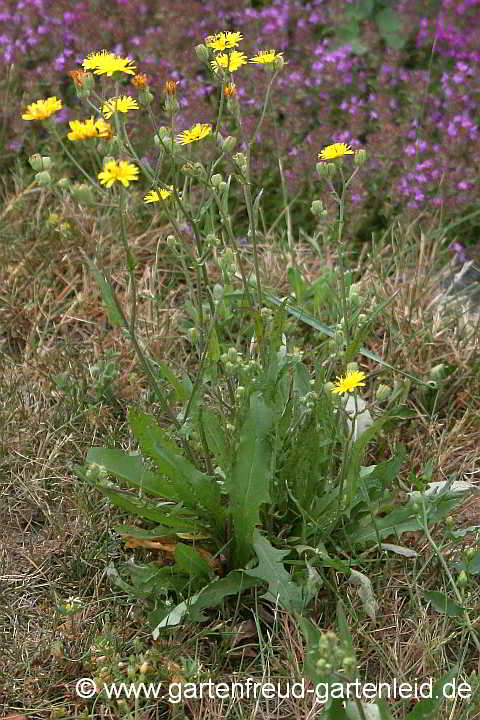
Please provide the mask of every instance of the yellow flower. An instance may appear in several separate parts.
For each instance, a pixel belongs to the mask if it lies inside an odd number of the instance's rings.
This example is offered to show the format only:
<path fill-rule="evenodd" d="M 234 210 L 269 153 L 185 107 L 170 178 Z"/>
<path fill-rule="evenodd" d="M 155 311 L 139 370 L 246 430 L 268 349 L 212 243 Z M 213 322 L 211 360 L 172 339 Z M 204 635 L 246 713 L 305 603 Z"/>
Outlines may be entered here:
<path fill-rule="evenodd" d="M 334 387 L 331 391 L 334 394 L 342 394 L 350 392 L 354 389 L 366 385 L 363 381 L 366 377 L 365 373 L 362 371 L 348 371 L 345 377 L 337 377 L 337 381 Z"/>
<path fill-rule="evenodd" d="M 281 58 L 283 61 L 283 52 L 277 52 L 273 50 L 263 50 L 258 52 L 257 55 L 250 59 L 250 62 L 265 65 L 274 63 L 277 60 Z"/>
<path fill-rule="evenodd" d="M 183 145 L 189 144 L 197 141 L 202 139 L 206 137 L 212 133 L 212 128 L 210 124 L 205 124 L 197 123 L 189 129 L 185 130 L 179 134 L 176 138 L 176 142 Z"/>
<path fill-rule="evenodd" d="M 92 115 L 89 119 L 83 122 L 77 120 L 69 121 L 69 125 L 71 129 L 67 136 L 68 140 L 75 141 L 82 140 L 87 138 L 96 137 L 98 135 L 94 117 Z"/>
<path fill-rule="evenodd" d="M 89 119 L 83 122 L 77 120 L 69 121 L 71 131 L 67 136 L 69 140 L 74 141 L 82 140 L 93 137 L 110 138 L 113 133 L 111 125 L 102 119 L 95 121 L 93 115 Z"/>
<path fill-rule="evenodd" d="M 342 157 L 348 154 L 354 154 L 354 152 L 348 144 L 342 143 L 337 143 L 327 146 L 319 153 L 318 157 L 322 160 L 330 160 Z"/>
<path fill-rule="evenodd" d="M 244 53 L 233 50 L 230 54 L 222 53 L 218 54 L 212 62 L 210 63 L 213 70 L 216 74 L 220 70 L 227 70 L 234 73 L 240 67 L 248 62 L 248 58 Z"/>
<path fill-rule="evenodd" d="M 136 100 L 129 96 L 124 96 L 120 97 L 114 97 L 109 99 L 103 106 L 102 111 L 106 119 L 109 119 L 115 111 L 118 112 L 126 113 L 130 110 L 135 109 L 139 109 L 139 106 Z"/>
<path fill-rule="evenodd" d="M 48 118 L 63 107 L 62 101 L 53 96 L 45 100 L 41 99 L 27 106 L 26 111 L 22 115 L 22 119 L 27 120 L 43 120 Z"/>
<path fill-rule="evenodd" d="M 107 122 L 102 118 L 101 118 L 96 121 L 95 126 L 97 130 L 98 137 L 103 138 L 110 139 L 113 135 L 113 129 L 111 124 Z"/>
<path fill-rule="evenodd" d="M 128 74 L 135 75 L 135 66 L 133 61 L 128 58 L 123 58 L 105 50 L 92 53 L 83 61 L 82 65 L 85 70 L 89 69 L 93 70 L 95 74 L 106 74 L 109 78 L 116 72 L 123 72 Z"/>
<path fill-rule="evenodd" d="M 173 186 L 168 186 L 168 189 L 159 188 L 158 190 L 151 190 L 144 198 L 144 202 L 147 203 L 158 202 L 161 200 L 165 200 L 171 196 L 173 192 Z"/>
<path fill-rule="evenodd" d="M 122 183 L 124 187 L 128 187 L 129 183 L 130 182 L 138 179 L 139 168 L 128 161 L 123 161 L 109 160 L 104 166 L 104 170 L 98 174 L 98 180 L 109 189 L 114 182 L 118 181 Z"/>
<path fill-rule="evenodd" d="M 226 49 L 236 47 L 243 38 L 242 34 L 239 32 L 233 32 L 230 31 L 226 32 L 220 32 L 212 36 L 208 36 L 205 40 L 205 45 L 216 51 L 223 51 Z"/>

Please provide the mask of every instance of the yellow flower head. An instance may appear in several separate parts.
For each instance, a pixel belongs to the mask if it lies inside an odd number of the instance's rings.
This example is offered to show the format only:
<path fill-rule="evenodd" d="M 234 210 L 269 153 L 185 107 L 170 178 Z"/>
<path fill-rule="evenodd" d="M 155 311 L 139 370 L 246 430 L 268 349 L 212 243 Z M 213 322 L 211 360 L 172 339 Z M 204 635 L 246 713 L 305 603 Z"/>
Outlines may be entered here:
<path fill-rule="evenodd" d="M 173 192 L 173 186 L 168 186 L 168 189 L 159 188 L 158 190 L 151 190 L 144 198 L 144 202 L 147 203 L 158 202 L 162 200 L 165 200 L 171 196 Z"/>
<path fill-rule="evenodd" d="M 143 88 L 147 86 L 148 84 L 148 76 L 144 73 L 140 73 L 135 75 L 131 82 L 134 85 L 138 88 Z"/>
<path fill-rule="evenodd" d="M 98 174 L 98 178 L 102 184 L 109 188 L 117 181 L 121 182 L 127 188 L 130 182 L 138 179 L 139 170 L 137 166 L 127 161 L 123 161 L 109 160 L 104 166 L 104 170 Z"/>
<path fill-rule="evenodd" d="M 95 126 L 97 131 L 98 137 L 102 138 L 109 139 L 113 137 L 113 129 L 111 124 L 107 122 L 102 118 L 101 118 L 96 121 Z"/>
<path fill-rule="evenodd" d="M 176 143 L 184 145 L 189 144 L 200 140 L 206 137 L 212 133 L 212 128 L 210 124 L 205 124 L 197 123 L 189 129 L 185 130 L 179 134 L 176 138 Z"/>
<path fill-rule="evenodd" d="M 367 377 L 363 371 L 348 371 L 345 377 L 337 377 L 337 381 L 331 392 L 334 394 L 342 394 L 350 392 L 358 387 L 366 386 L 363 380 Z"/>
<path fill-rule="evenodd" d="M 139 105 L 135 99 L 129 96 L 124 96 L 120 97 L 114 97 L 109 99 L 103 106 L 102 111 L 106 119 L 110 118 L 114 112 L 119 112 L 126 113 L 130 110 L 135 109 L 139 109 Z"/>
<path fill-rule="evenodd" d="M 177 86 L 179 83 L 179 81 L 167 80 L 164 84 L 164 91 L 165 95 L 170 96 L 172 97 L 176 95 L 176 90 Z"/>
<path fill-rule="evenodd" d="M 222 53 L 218 54 L 212 62 L 210 63 L 213 70 L 216 73 L 221 70 L 227 70 L 234 73 L 240 67 L 248 62 L 248 58 L 244 53 L 233 50 L 230 54 Z"/>
<path fill-rule="evenodd" d="M 128 74 L 135 75 L 135 66 L 132 60 L 128 58 L 123 58 L 109 51 L 104 50 L 92 53 L 83 61 L 82 65 L 85 70 L 92 70 L 96 75 L 105 74 L 110 78 L 116 72 L 123 72 Z"/>
<path fill-rule="evenodd" d="M 228 31 L 226 32 L 220 32 L 205 39 L 205 45 L 216 51 L 220 51 L 222 52 L 227 49 L 236 47 L 243 38 L 242 34 L 239 32 L 234 32 Z"/>
<path fill-rule="evenodd" d="M 250 62 L 259 64 L 266 65 L 272 64 L 279 59 L 283 59 L 283 52 L 277 52 L 273 50 L 263 50 L 258 52 L 257 55 L 250 59 Z"/>
<path fill-rule="evenodd" d="M 354 152 L 348 144 L 342 143 L 336 143 L 325 147 L 318 155 L 319 159 L 324 160 L 330 160 L 342 157 L 348 154 L 354 154 Z"/>
<path fill-rule="evenodd" d="M 98 135 L 95 120 L 92 115 L 88 120 L 82 122 L 77 120 L 69 121 L 69 125 L 71 129 L 67 136 L 69 140 L 76 141 L 99 136 Z"/>
<path fill-rule="evenodd" d="M 48 118 L 63 107 L 62 101 L 53 96 L 43 100 L 39 100 L 27 106 L 26 111 L 22 115 L 22 119 L 27 120 L 43 120 Z"/>

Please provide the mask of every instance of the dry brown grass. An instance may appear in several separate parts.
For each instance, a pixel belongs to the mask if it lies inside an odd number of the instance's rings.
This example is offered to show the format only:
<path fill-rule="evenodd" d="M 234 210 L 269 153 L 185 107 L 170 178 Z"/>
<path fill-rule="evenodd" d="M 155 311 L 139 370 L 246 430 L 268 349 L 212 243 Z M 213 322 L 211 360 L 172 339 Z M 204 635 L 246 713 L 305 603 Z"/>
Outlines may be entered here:
<path fill-rule="evenodd" d="M 146 397 L 147 389 L 126 338 L 108 325 L 98 290 L 82 261 L 80 250 L 108 269 L 122 303 L 128 295 L 128 281 L 114 225 L 98 225 L 95 215 L 85 212 L 81 219 L 69 201 L 58 204 L 47 191 L 29 190 L 6 201 L 0 263 L 1 381 L 0 426 L 3 506 L 0 510 L 1 616 L 2 644 L 0 659 L 4 696 L 3 715 L 16 712 L 37 718 L 128 717 L 120 707 L 82 705 L 73 693 L 74 680 L 88 673 L 89 650 L 98 635 L 110 631 L 118 638 L 121 656 L 153 649 L 178 667 L 183 656 L 217 679 L 238 676 L 301 678 L 304 644 L 294 621 L 283 613 L 258 620 L 265 633 L 261 639 L 256 631 L 233 648 L 229 639 L 250 614 L 244 608 L 238 617 L 224 619 L 219 615 L 202 628 L 185 628 L 154 644 L 146 627 L 143 608 L 113 590 L 107 577 L 108 564 L 126 555 L 110 528 L 116 514 L 71 473 L 72 463 L 82 461 L 90 445 L 130 446 L 124 408 Z M 414 231 L 401 237 L 399 229 L 378 253 L 361 257 L 362 289 L 372 306 L 393 297 L 366 344 L 395 366 L 428 380 L 430 367 L 442 362 L 453 368 L 436 398 L 412 386 L 408 401 L 417 418 L 396 428 L 390 442 L 404 442 L 408 448 L 408 471 L 419 471 L 430 457 L 436 459 L 436 480 L 458 472 L 474 482 L 479 471 L 480 405 L 478 335 L 467 328 L 458 331 L 455 318 L 430 305 L 438 286 L 438 244 L 418 240 Z M 440 675 L 467 641 L 462 627 L 425 608 L 416 584 L 439 590 L 439 567 L 419 535 L 411 539 L 420 555 L 415 564 L 387 557 L 372 567 L 372 577 L 381 607 L 377 621 L 365 620 L 357 596 L 351 596 L 355 641 L 365 674 L 382 680 Z M 138 260 L 139 336 L 155 357 L 193 371 L 198 359 L 185 338 L 185 286 L 165 243 L 166 227 L 157 220 L 139 231 L 131 218 L 132 248 Z M 309 703 L 289 700 L 260 704 L 211 701 L 181 705 L 138 708 L 132 716 L 137 720 L 157 717 L 226 718 L 307 718 L 319 716 Z M 262 247 L 265 278 L 280 295 L 288 292 L 287 257 L 273 245 Z M 117 373 L 111 400 L 95 396 L 91 370 L 110 351 L 116 352 Z M 335 267 L 334 248 L 320 260 L 306 244 L 297 255 L 307 278 L 312 281 L 327 263 Z M 458 513 L 458 526 L 478 525 L 479 500 L 473 497 Z M 81 598 L 81 610 L 69 619 L 57 611 L 70 596 Z M 332 609 L 318 600 L 315 618 L 326 630 L 332 623 Z M 465 662 L 467 671 L 478 670 L 474 652 L 469 648 Z M 456 708 L 439 717 L 479 718 Z M 55 379 L 68 372 L 67 391 L 61 389 Z M 480 594 L 472 587 L 469 603 L 474 605 Z M 47 220 L 52 211 L 61 218 L 54 225 Z M 379 372 L 369 360 L 363 365 L 374 373 Z M 300 330 L 307 343 L 318 340 Z M 475 534 L 464 541 L 476 545 Z M 381 371 L 384 383 L 390 374 Z"/>

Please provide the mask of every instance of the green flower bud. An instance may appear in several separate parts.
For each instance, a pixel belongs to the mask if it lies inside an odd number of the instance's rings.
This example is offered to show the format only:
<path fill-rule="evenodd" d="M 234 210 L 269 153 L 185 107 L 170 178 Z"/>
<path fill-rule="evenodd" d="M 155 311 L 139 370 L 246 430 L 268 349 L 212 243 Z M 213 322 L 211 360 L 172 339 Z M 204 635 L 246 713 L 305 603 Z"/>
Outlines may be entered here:
<path fill-rule="evenodd" d="M 227 375 L 231 376 L 235 374 L 235 366 L 233 363 L 229 362 L 228 361 L 225 365 L 225 371 Z"/>
<path fill-rule="evenodd" d="M 239 153 L 234 154 L 232 158 L 235 163 L 242 172 L 242 173 L 246 173 L 247 169 L 247 159 L 244 153 L 239 152 Z"/>
<path fill-rule="evenodd" d="M 31 166 L 34 171 L 39 172 L 46 170 L 52 169 L 52 159 L 48 156 L 42 156 L 37 153 L 30 156 L 29 161 Z"/>
<path fill-rule="evenodd" d="M 197 57 L 201 62 L 208 63 L 209 61 L 210 56 L 208 48 L 204 45 L 200 44 L 195 47 L 195 50 Z"/>
<path fill-rule="evenodd" d="M 468 583 L 468 578 L 467 574 L 463 569 L 459 574 L 457 581 L 457 585 L 460 587 L 465 587 Z"/>
<path fill-rule="evenodd" d="M 356 151 L 354 157 L 354 162 L 356 166 L 360 167 L 364 165 L 366 161 L 367 157 L 366 151 L 363 149 L 359 149 L 361 150 Z"/>
<path fill-rule="evenodd" d="M 453 529 L 455 526 L 455 521 L 454 517 L 450 515 L 445 520 L 445 525 L 448 527 L 446 528 Z"/>
<path fill-rule="evenodd" d="M 335 163 L 319 162 L 316 165 L 316 169 L 317 173 L 321 179 L 331 179 L 335 174 L 336 170 Z"/>
<path fill-rule="evenodd" d="M 146 107 L 152 103 L 154 99 L 154 96 L 148 88 L 143 88 L 138 90 L 138 102 L 141 107 Z"/>
<path fill-rule="evenodd" d="M 71 189 L 71 194 L 73 198 L 80 202 L 88 203 L 93 202 L 94 198 L 93 192 L 90 186 L 84 183 L 75 183 Z"/>
<path fill-rule="evenodd" d="M 165 111 L 168 116 L 173 116 L 179 112 L 180 108 L 180 104 L 175 96 L 167 96 L 165 100 Z"/>
<path fill-rule="evenodd" d="M 382 384 L 381 384 L 377 387 L 376 394 L 376 401 L 378 402 L 382 402 L 388 398 L 391 393 L 391 389 L 388 385 Z"/>
<path fill-rule="evenodd" d="M 430 378 L 437 383 L 444 378 L 445 374 L 446 367 L 444 363 L 441 363 L 431 368 L 430 373 Z"/>
<path fill-rule="evenodd" d="M 162 145 L 162 141 L 166 138 L 169 137 L 170 133 L 169 129 L 167 127 L 161 126 L 158 130 L 156 134 L 154 134 L 154 142 L 156 146 L 158 146 Z"/>
<path fill-rule="evenodd" d="M 60 178 L 57 182 L 57 186 L 63 189 L 67 189 L 70 185 L 70 179 L 66 177 L 62 177 L 64 178 Z"/>
<path fill-rule="evenodd" d="M 175 236 L 171 234 L 167 236 L 166 241 L 168 247 L 171 248 L 175 247 L 177 241 Z"/>
<path fill-rule="evenodd" d="M 246 390 L 244 386 L 238 386 L 235 392 L 235 396 L 237 400 L 241 400 L 245 395 Z"/>
<path fill-rule="evenodd" d="M 229 153 L 233 152 L 234 149 L 237 143 L 237 139 L 236 138 L 232 136 L 228 136 L 225 140 L 222 147 L 223 151 Z"/>
<path fill-rule="evenodd" d="M 211 183 L 214 188 L 217 188 L 223 180 L 223 178 L 221 174 L 218 173 L 211 176 Z"/>
<path fill-rule="evenodd" d="M 323 216 L 327 215 L 327 212 L 321 200 L 314 200 L 311 205 L 311 211 L 313 215 L 318 216 Z"/>
<path fill-rule="evenodd" d="M 358 363 L 356 362 L 349 362 L 347 365 L 347 373 L 353 372 L 357 372 L 359 369 Z"/>
<path fill-rule="evenodd" d="M 227 186 L 227 183 L 224 181 L 222 181 L 218 186 L 218 190 L 221 194 L 222 193 L 226 190 Z"/>
<path fill-rule="evenodd" d="M 42 171 L 35 174 L 35 180 L 40 186 L 44 187 L 50 185 L 52 181 L 50 174 L 48 171 Z"/>
<path fill-rule="evenodd" d="M 197 328 L 196 327 L 192 327 L 188 329 L 188 335 L 189 339 L 192 343 L 196 343 L 198 341 L 199 337 L 199 332 Z"/>

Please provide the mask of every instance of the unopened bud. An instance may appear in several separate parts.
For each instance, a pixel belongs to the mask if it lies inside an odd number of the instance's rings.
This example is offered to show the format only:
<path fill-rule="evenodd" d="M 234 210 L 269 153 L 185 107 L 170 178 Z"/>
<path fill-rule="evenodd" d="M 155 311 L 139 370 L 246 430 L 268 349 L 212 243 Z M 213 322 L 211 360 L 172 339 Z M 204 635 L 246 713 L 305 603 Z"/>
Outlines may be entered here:
<path fill-rule="evenodd" d="M 223 180 L 223 178 L 221 174 L 218 173 L 211 176 L 211 183 L 214 188 L 217 188 Z"/>
<path fill-rule="evenodd" d="M 90 186 L 84 183 L 75 183 L 71 189 L 71 194 L 73 198 L 80 202 L 93 202 L 94 198 L 92 190 Z"/>
<path fill-rule="evenodd" d="M 321 200 L 314 200 L 312 203 L 311 207 L 311 211 L 313 215 L 318 216 L 323 216 L 327 215 L 327 212 Z"/>
<path fill-rule="evenodd" d="M 367 155 L 365 149 L 361 149 L 356 151 L 354 157 L 354 161 L 355 165 L 360 167 L 364 165 L 366 161 L 367 157 Z"/>
<path fill-rule="evenodd" d="M 29 157 L 29 162 L 31 166 L 34 171 L 39 172 L 51 169 L 52 165 L 52 159 L 48 156 L 42 156 L 37 153 Z"/>
<path fill-rule="evenodd" d="M 334 175 L 336 171 L 335 163 L 318 162 L 316 165 L 316 169 L 317 173 L 321 179 L 331 179 Z"/>
<path fill-rule="evenodd" d="M 438 382 L 444 378 L 445 376 L 446 367 L 444 363 L 441 363 L 431 368 L 430 373 L 430 377 L 431 377 L 433 381 Z"/>
<path fill-rule="evenodd" d="M 232 136 L 228 136 L 225 140 L 221 149 L 225 152 L 229 153 L 233 152 L 234 149 L 237 143 L 237 139 L 236 138 Z"/>
<path fill-rule="evenodd" d="M 141 107 L 146 107 L 152 103 L 154 99 L 154 97 L 150 90 L 146 87 L 139 90 L 138 95 L 138 102 Z"/>
<path fill-rule="evenodd" d="M 391 389 L 388 385 L 382 384 L 380 384 L 377 389 L 376 392 L 376 398 L 377 402 L 382 402 L 388 398 L 391 393 Z"/>
<path fill-rule="evenodd" d="M 204 45 L 200 44 L 195 47 L 195 51 L 198 59 L 202 62 L 207 63 L 209 62 L 209 58 L 210 56 L 208 48 Z"/>
<path fill-rule="evenodd" d="M 468 583 L 468 578 L 467 574 L 463 569 L 459 574 L 457 581 L 457 585 L 461 587 L 465 587 Z"/>
<path fill-rule="evenodd" d="M 239 152 L 239 153 L 234 154 L 232 158 L 235 163 L 244 174 L 247 170 L 247 159 L 244 153 Z"/>
<path fill-rule="evenodd" d="M 47 186 L 51 184 L 52 180 L 49 172 L 47 171 L 44 171 L 36 173 L 35 177 L 35 181 L 41 186 Z"/>

